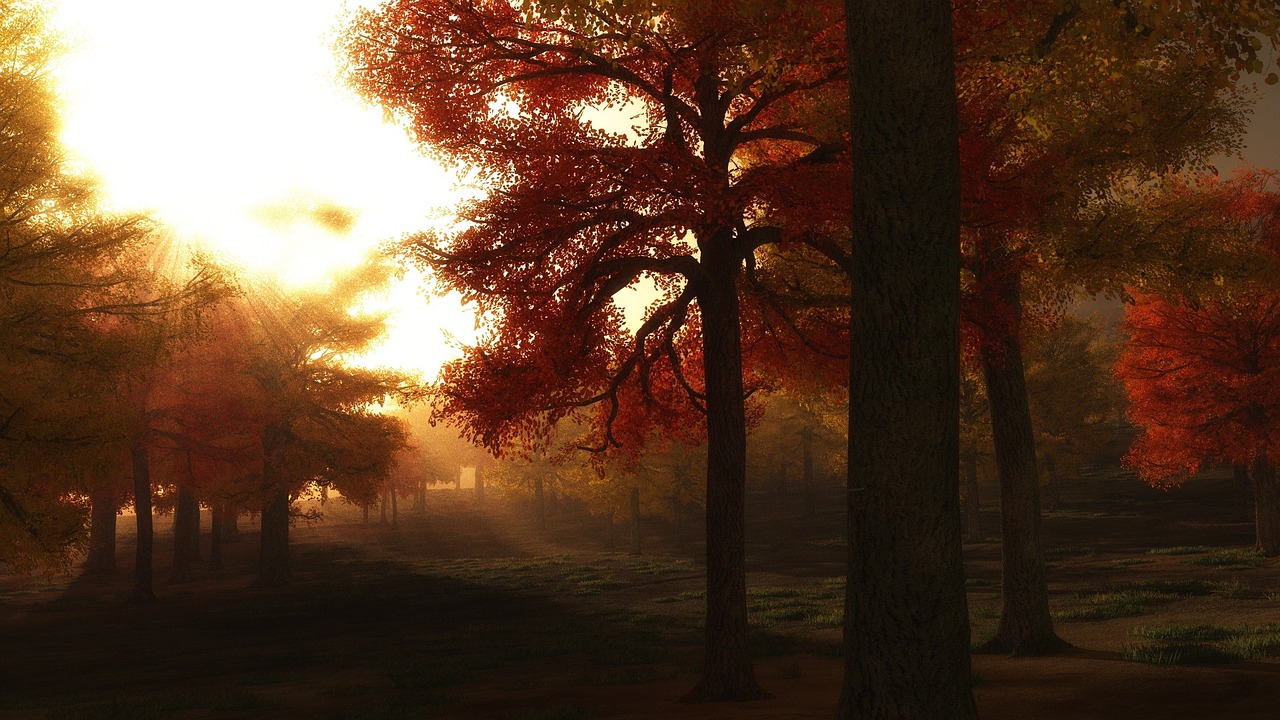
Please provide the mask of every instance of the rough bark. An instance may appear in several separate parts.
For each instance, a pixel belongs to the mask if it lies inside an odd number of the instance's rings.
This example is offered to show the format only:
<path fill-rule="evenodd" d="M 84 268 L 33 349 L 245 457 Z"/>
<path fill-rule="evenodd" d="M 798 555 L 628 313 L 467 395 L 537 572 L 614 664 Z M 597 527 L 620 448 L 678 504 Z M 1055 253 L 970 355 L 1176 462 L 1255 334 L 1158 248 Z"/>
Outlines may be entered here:
<path fill-rule="evenodd" d="M 849 36 L 854 185 L 848 507 L 849 562 L 844 631 L 845 666 L 838 719 L 976 719 L 970 679 L 969 628 L 962 567 L 959 497 L 959 158 L 949 1 L 845 0 Z"/>
<path fill-rule="evenodd" d="M 707 569 L 706 646 L 702 678 L 692 691 L 682 699 L 686 702 L 763 699 L 771 697 L 756 681 L 748 647 L 748 625 L 746 609 L 745 536 L 746 432 L 738 300 L 736 282 L 742 261 L 728 252 L 730 243 L 723 235 L 702 246 L 704 274 L 697 294 L 701 314 L 708 445 L 706 497 L 706 565 Z"/>
<path fill-rule="evenodd" d="M 118 508 L 116 494 L 109 490 L 97 490 L 91 494 L 91 519 L 89 544 L 87 557 L 83 566 L 86 575 L 107 576 L 119 574 L 116 559 L 116 539 Z"/>
<path fill-rule="evenodd" d="M 640 513 L 640 489 L 634 485 L 630 490 L 630 540 L 629 555 L 642 555 L 640 527 L 641 518 Z"/>
<path fill-rule="evenodd" d="M 1069 645 L 1055 634 L 1048 606 L 1047 578 L 1041 536 L 1039 482 L 1033 432 L 1019 339 L 1016 327 L 997 347 L 984 347 L 981 358 L 989 405 L 996 465 L 1001 487 L 1002 607 L 994 638 L 980 648 L 986 652 L 1005 652 L 1017 655 L 1033 655 L 1053 652 Z M 1009 273 L 1001 294 L 1016 318 L 1020 313 L 1020 279 L 1017 273 Z"/>
<path fill-rule="evenodd" d="M 976 453 L 970 451 L 962 454 L 961 465 L 964 476 L 965 489 L 964 496 L 965 538 L 966 542 L 984 542 L 986 538 L 982 527 L 980 509 L 980 493 L 978 481 L 978 466 Z"/>
<path fill-rule="evenodd" d="M 130 449 L 133 476 L 136 520 L 137 529 L 136 538 L 134 583 L 130 601 L 136 603 L 154 602 L 153 577 L 153 527 L 151 486 L 149 468 L 148 448 L 144 439 L 136 439 Z"/>
<path fill-rule="evenodd" d="M 1280 555 L 1280 487 L 1277 486 L 1275 467 L 1261 454 L 1253 463 L 1250 474 L 1253 482 L 1255 511 L 1256 542 L 1255 546 L 1258 551 L 1268 556 Z"/>
<path fill-rule="evenodd" d="M 172 529 L 174 547 L 172 573 L 170 579 L 171 583 L 184 583 L 194 580 L 194 564 L 200 560 L 199 546 L 200 518 L 199 501 L 194 493 L 185 486 L 179 485 Z"/>

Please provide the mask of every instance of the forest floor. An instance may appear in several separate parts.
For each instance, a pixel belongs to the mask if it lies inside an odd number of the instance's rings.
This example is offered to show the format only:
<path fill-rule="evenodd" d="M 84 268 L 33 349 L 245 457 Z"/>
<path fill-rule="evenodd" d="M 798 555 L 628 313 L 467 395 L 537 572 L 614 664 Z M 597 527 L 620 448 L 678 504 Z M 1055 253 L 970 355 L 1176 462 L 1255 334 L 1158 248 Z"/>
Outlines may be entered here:
<path fill-rule="evenodd" d="M 121 517 L 118 578 L 0 576 L 0 718 L 91 720 L 234 718 L 561 720 L 608 718 L 757 720 L 832 717 L 841 681 L 840 630 L 844 551 L 840 490 L 831 486 L 816 517 L 802 519 L 795 493 L 755 493 L 749 505 L 749 601 L 757 676 L 774 700 L 687 706 L 676 702 L 698 679 L 704 583 L 698 543 L 678 544 L 669 526 L 645 523 L 643 556 L 605 550 L 603 525 L 571 507 L 550 514 L 542 530 L 527 505 L 491 497 L 481 505 L 470 490 L 431 490 L 425 512 L 400 512 L 397 527 L 361 523 L 358 511 L 329 503 L 323 520 L 293 530 L 294 582 L 279 590 L 251 589 L 256 532 L 227 547 L 224 571 L 203 570 L 191 584 L 167 585 L 167 520 L 158 522 L 157 603 L 128 606 L 132 516 Z M 1276 718 L 1280 685 L 1280 560 L 1259 558 L 1248 551 L 1253 529 L 1233 503 L 1228 479 L 1201 479 L 1166 494 L 1123 475 L 1100 473 L 1063 488 L 1059 509 L 1044 516 L 1051 598 L 1059 632 L 1074 648 L 1045 658 L 974 655 L 975 693 L 984 720 L 1067 718 Z M 993 630 L 999 606 L 999 545 L 988 541 L 964 546 L 974 642 Z M 990 533 L 998 527 L 998 513 L 983 513 Z"/>

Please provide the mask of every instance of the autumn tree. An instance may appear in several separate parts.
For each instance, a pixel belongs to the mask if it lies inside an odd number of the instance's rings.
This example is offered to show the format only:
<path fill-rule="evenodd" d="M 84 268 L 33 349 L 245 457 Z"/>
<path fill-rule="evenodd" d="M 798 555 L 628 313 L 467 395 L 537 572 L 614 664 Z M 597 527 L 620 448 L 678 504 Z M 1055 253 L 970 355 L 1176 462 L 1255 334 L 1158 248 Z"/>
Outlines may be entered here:
<path fill-rule="evenodd" d="M 1271 174 L 1247 171 L 1223 184 L 1231 190 L 1218 198 L 1223 204 L 1205 222 L 1224 224 L 1248 241 L 1254 273 L 1234 282 L 1222 278 L 1222 287 L 1198 296 L 1186 293 L 1164 297 L 1151 293 L 1141 295 L 1127 312 L 1124 326 L 1131 338 L 1116 368 L 1130 400 L 1129 415 L 1143 430 L 1125 459 L 1151 484 L 1167 487 L 1177 485 L 1207 465 L 1249 466 L 1254 492 L 1257 549 L 1269 555 L 1280 554 L 1280 494 L 1275 487 L 1276 439 L 1280 406 L 1275 375 L 1280 371 L 1280 295 L 1277 291 L 1276 252 L 1280 247 L 1280 197 Z"/>
<path fill-rule="evenodd" d="M 474 167 L 488 194 L 464 207 L 459 230 L 421 234 L 404 246 L 405 254 L 428 267 L 442 287 L 459 290 L 491 322 L 484 337 L 442 373 L 443 412 L 461 421 L 470 436 L 495 449 L 525 437 L 589 404 L 618 405 L 628 382 L 652 389 L 649 379 L 659 364 L 689 405 L 705 410 L 707 429 L 707 649 L 703 677 L 687 700 L 764 698 L 748 657 L 743 536 L 745 453 L 743 334 L 762 334 L 767 326 L 741 292 L 757 249 L 772 243 L 807 242 L 822 247 L 847 220 L 847 163 L 836 162 L 843 138 L 797 124 L 790 111 L 819 95 L 844 93 L 845 62 L 838 8 L 828 3 L 650 2 L 544 2 L 517 8 L 502 0 L 439 0 L 431 2 L 394 2 L 357 15 L 345 39 L 351 84 L 404 121 L 417 139 L 445 159 Z M 614 297 L 628 287 L 651 283 L 659 295 L 632 333 Z M 745 147 L 772 144 L 769 158 L 738 164 Z M 607 124 L 608 109 L 635 124 L 629 132 Z M 617 443 L 605 422 L 600 447 Z"/>

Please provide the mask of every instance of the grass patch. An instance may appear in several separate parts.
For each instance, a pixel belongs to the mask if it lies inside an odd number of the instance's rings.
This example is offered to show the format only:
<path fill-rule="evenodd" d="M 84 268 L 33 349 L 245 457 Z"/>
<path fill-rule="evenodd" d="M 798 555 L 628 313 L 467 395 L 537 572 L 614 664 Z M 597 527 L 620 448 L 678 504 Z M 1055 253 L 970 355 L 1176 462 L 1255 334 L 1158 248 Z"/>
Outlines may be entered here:
<path fill-rule="evenodd" d="M 1067 557 L 1092 557 L 1097 555 L 1096 548 L 1081 546 L 1074 546 L 1070 547 L 1066 547 L 1046 549 L 1044 553 L 1046 561 L 1054 561 L 1063 559 Z"/>
<path fill-rule="evenodd" d="M 1220 591 L 1221 583 L 1202 580 L 1154 580 L 1138 582 L 1113 584 L 1104 587 L 1101 592 L 1119 593 L 1126 592 L 1142 592 L 1183 597 L 1204 597 L 1212 595 Z"/>
<path fill-rule="evenodd" d="M 1053 612 L 1054 619 L 1064 621 L 1098 621 L 1124 617 L 1140 616 L 1151 613 L 1156 606 L 1175 600 L 1177 595 L 1146 591 L 1129 590 L 1118 592 L 1107 592 L 1087 594 L 1078 596 L 1079 604 Z"/>
<path fill-rule="evenodd" d="M 970 614 L 973 619 L 995 619 L 999 617 L 1000 610 L 999 606 L 990 605 L 972 607 Z"/>
<path fill-rule="evenodd" d="M 1238 635 L 1238 630 L 1221 626 L 1206 624 L 1183 624 L 1158 627 L 1138 627 L 1132 631 L 1134 635 L 1150 640 L 1173 643 L 1217 641 L 1229 639 Z"/>
<path fill-rule="evenodd" d="M 1148 554 L 1155 555 L 1187 555 L 1208 553 L 1213 549 L 1207 546 L 1198 545 L 1196 546 L 1176 546 L 1161 548 L 1153 548 L 1148 551 Z"/>
<path fill-rule="evenodd" d="M 1243 658 L 1237 654 L 1213 645 L 1196 643 L 1167 645 L 1159 644 L 1138 645 L 1126 649 L 1123 654 L 1124 658 L 1131 661 L 1162 665 L 1205 664 L 1224 664 L 1240 662 Z"/>
<path fill-rule="evenodd" d="M 1111 562 L 1112 567 L 1129 567 L 1139 565 L 1154 564 L 1154 560 L 1146 558 L 1126 558 L 1117 560 Z"/>
<path fill-rule="evenodd" d="M 1264 559 L 1263 555 L 1252 550 L 1240 549 L 1224 549 L 1215 551 L 1205 555 L 1189 559 L 1187 563 L 1227 569 L 1248 569 L 1260 567 Z"/>

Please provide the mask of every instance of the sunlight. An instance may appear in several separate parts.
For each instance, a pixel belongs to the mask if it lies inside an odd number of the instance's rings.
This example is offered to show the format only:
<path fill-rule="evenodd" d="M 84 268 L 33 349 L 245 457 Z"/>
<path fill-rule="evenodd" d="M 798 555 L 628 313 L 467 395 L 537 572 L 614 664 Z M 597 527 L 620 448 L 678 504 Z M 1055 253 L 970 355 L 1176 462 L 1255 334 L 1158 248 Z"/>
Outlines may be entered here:
<path fill-rule="evenodd" d="M 447 222 L 460 193 L 452 173 L 421 154 L 401 129 L 385 122 L 380 110 L 367 107 L 337 83 L 332 38 L 345 4 L 339 0 L 232 0 L 212 6 L 152 0 L 57 0 L 59 21 L 72 41 L 72 51 L 57 70 L 67 118 L 62 137 L 85 167 L 102 181 L 111 208 L 148 211 L 182 237 L 196 242 L 246 272 L 298 288 L 323 282 L 331 272 L 357 264 L 376 245 L 437 222 Z M 463 331 L 475 323 L 456 301 L 428 302 L 411 288 L 394 291 L 394 337 L 383 344 L 378 363 L 416 369 L 433 378 L 447 346 L 440 333 Z"/>

